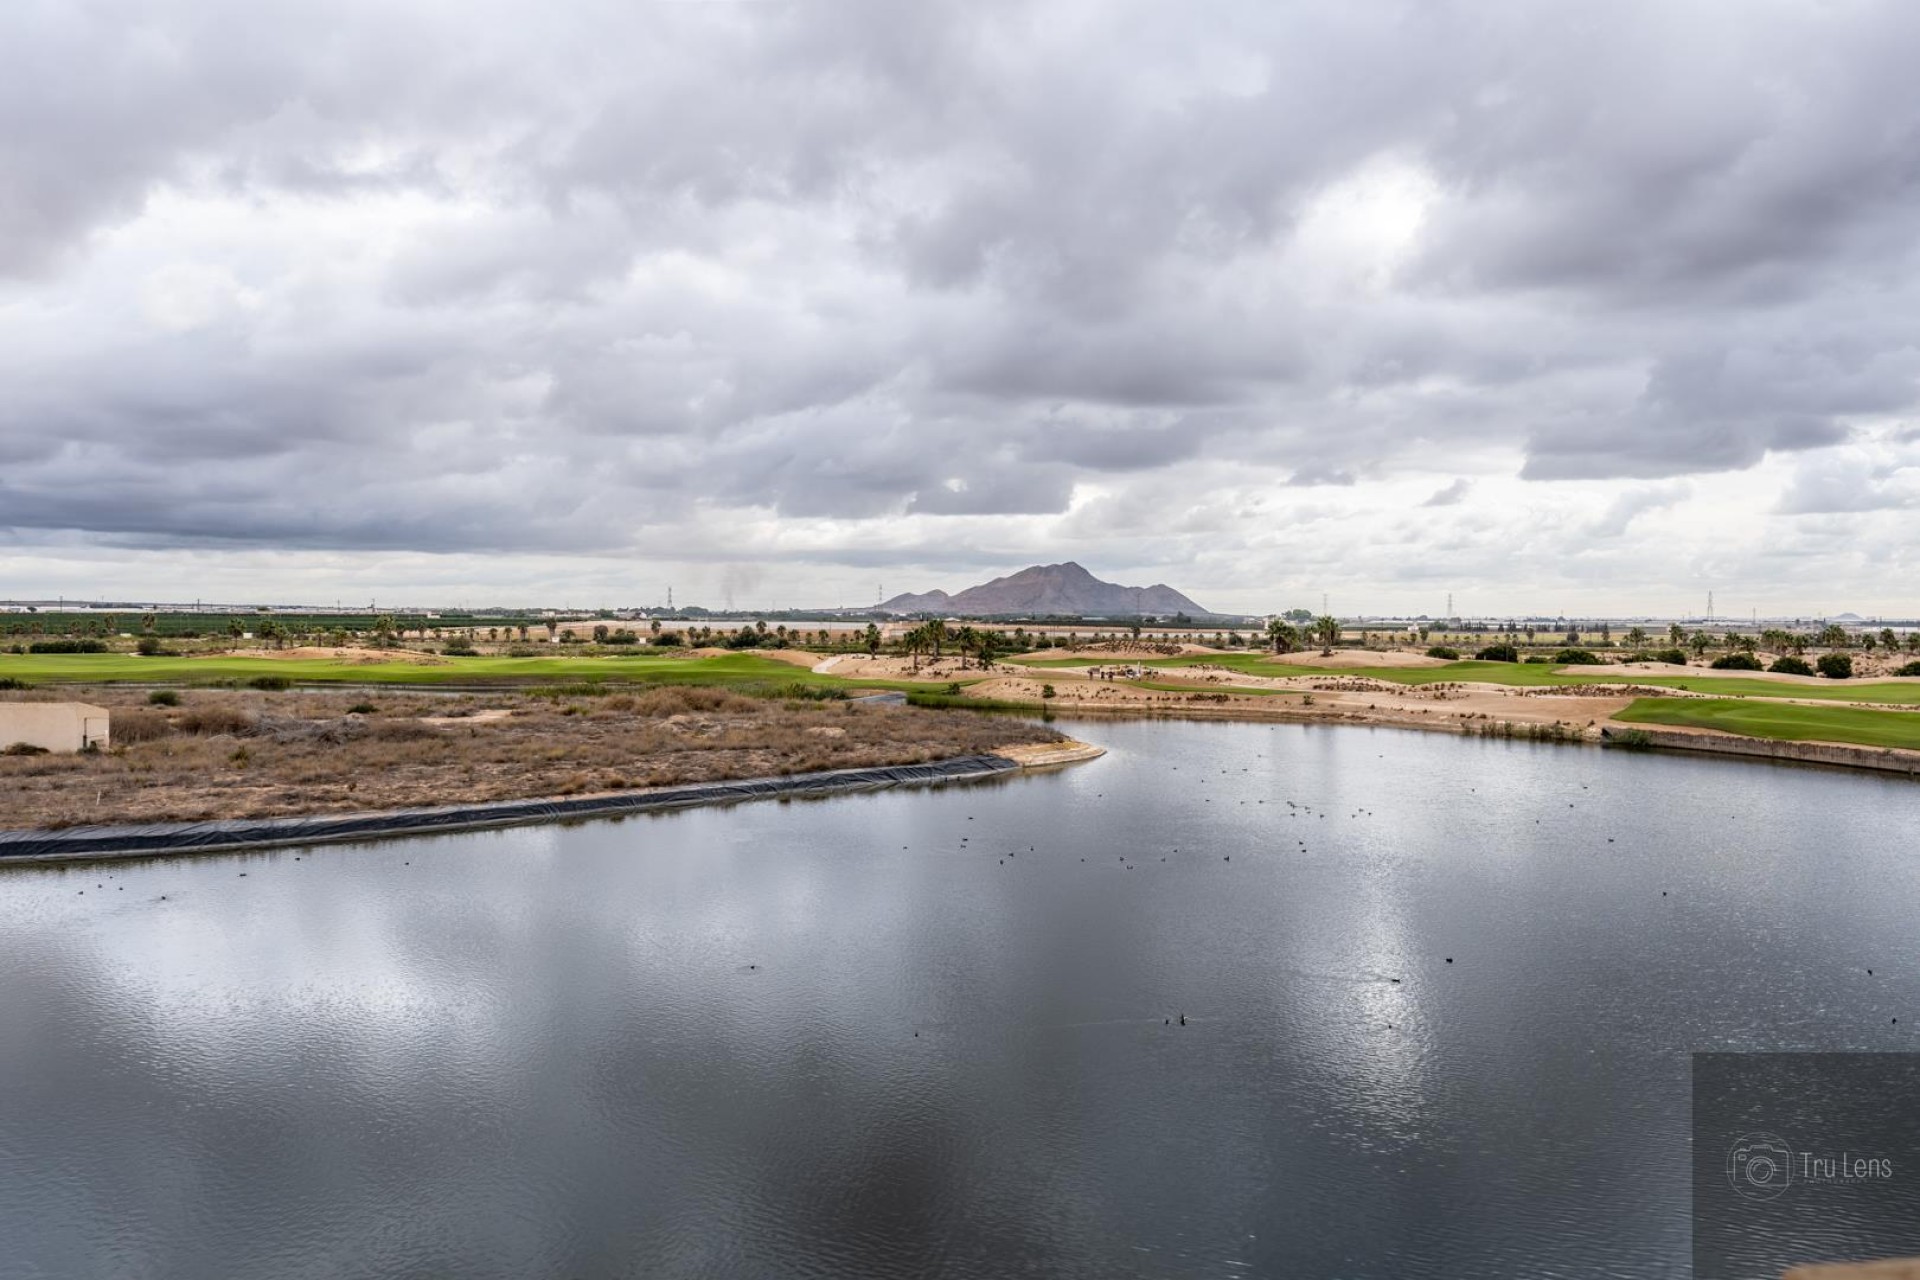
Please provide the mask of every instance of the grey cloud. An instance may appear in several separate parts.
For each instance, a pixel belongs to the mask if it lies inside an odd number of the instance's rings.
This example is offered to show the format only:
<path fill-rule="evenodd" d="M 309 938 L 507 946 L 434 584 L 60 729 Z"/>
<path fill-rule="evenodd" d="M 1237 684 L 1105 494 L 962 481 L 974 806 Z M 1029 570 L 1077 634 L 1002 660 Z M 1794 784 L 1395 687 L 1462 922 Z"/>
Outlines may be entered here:
<path fill-rule="evenodd" d="M 1291 487 L 1342 486 L 1351 487 L 1357 483 L 1357 478 L 1352 471 L 1321 466 L 1310 466 L 1296 471 L 1286 479 L 1286 484 Z"/>
<path fill-rule="evenodd" d="M 1689 497 L 1691 487 L 1683 483 L 1669 483 L 1627 490 L 1613 501 L 1601 516 L 1586 529 L 1586 534 L 1594 538 L 1605 539 L 1617 537 L 1626 532 L 1638 516 L 1673 506 Z"/>
<path fill-rule="evenodd" d="M 1920 503 L 1920 489 L 1907 473 L 1915 469 L 1875 464 L 1863 458 L 1834 457 L 1811 460 L 1798 469 L 1792 483 L 1783 494 L 1776 510 L 1789 515 L 1852 513 L 1913 508 Z"/>
<path fill-rule="evenodd" d="M 1079 482 L 1114 489 L 1105 511 L 1128 511 L 1212 475 L 1367 495 L 1367 479 L 1522 451 L 1527 480 L 1653 480 L 1750 467 L 1774 453 L 1819 455 L 1871 423 L 1914 413 L 1920 358 L 1903 319 L 1920 306 L 1920 111 L 1905 63 L 1920 21 L 1911 6 L 1628 2 L 1574 24 L 1547 8 L 1500 4 L 1232 5 L 1207 11 L 989 3 L 597 7 L 593 13 L 517 0 L 456 14 L 442 8 L 110 0 L 90 7 L 5 6 L 0 179 L 0 526 L 152 543 L 529 552 L 577 544 L 584 520 L 618 540 L 636 506 L 669 525 L 700 508 L 852 522 L 840 563 L 857 564 L 898 518 L 1061 514 Z M 125 280 L 182 262 L 226 268 L 257 300 L 180 333 L 141 325 Z M 1366 205 L 1353 182 L 1383 165 L 1413 174 L 1426 206 Z M 1842 482 L 1811 469 L 1783 501 L 1786 512 L 1840 510 Z M 1629 488 L 1587 536 L 1617 535 L 1660 489 Z M 1464 473 L 1425 505 L 1458 505 L 1476 479 Z M 365 225 L 357 241 L 308 232 Z M 1119 520 L 1092 547 L 1122 548 Z"/>

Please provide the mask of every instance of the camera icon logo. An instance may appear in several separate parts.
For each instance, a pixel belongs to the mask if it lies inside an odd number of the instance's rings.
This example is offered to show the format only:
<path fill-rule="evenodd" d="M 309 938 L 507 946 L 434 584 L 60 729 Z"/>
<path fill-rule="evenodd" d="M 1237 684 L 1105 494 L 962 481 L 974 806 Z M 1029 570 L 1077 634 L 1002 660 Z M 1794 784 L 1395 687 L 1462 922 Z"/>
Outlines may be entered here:
<path fill-rule="evenodd" d="M 1775 1135 L 1759 1133 L 1741 1135 L 1730 1147 L 1726 1168 L 1729 1182 L 1735 1192 L 1749 1199 L 1764 1201 L 1774 1199 L 1790 1187 L 1793 1179 L 1792 1150 L 1784 1140 Z"/>

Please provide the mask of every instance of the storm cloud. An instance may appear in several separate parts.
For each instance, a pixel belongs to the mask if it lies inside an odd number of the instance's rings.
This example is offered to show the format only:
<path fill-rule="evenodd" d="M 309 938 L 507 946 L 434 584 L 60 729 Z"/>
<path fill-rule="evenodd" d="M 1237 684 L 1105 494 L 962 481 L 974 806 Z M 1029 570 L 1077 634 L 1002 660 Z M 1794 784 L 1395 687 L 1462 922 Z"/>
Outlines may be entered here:
<path fill-rule="evenodd" d="M 868 599 L 875 570 L 916 591 L 1063 557 L 1254 612 L 1334 591 L 1353 609 L 1410 609 L 1447 581 L 1493 610 L 1582 597 L 1587 612 L 1745 588 L 1762 608 L 1852 590 L 1859 610 L 1919 611 L 1905 542 L 1885 536 L 1913 500 L 1920 260 L 1920 97 L 1909 90 L 1920 10 L 1894 2 L 1631 2 L 1583 12 L 1498 0 L 1172 7 L 1132 3 L 712 4 L 170 0 L 0 5 L 0 594 L 220 587 L 291 600 L 350 587 L 538 599 L 557 584 L 611 602 L 778 592 L 789 603 Z"/>

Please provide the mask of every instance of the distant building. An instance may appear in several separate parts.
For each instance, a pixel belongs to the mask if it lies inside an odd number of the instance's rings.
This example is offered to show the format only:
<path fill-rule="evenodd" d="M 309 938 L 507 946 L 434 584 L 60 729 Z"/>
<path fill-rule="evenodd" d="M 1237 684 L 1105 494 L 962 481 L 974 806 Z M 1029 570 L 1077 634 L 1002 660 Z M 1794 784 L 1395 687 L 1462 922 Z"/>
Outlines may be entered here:
<path fill-rule="evenodd" d="M 49 752 L 70 753 L 90 749 L 105 749 L 109 744 L 109 712 L 106 708 L 84 703 L 0 702 L 0 750 L 18 744 L 40 748 Z"/>

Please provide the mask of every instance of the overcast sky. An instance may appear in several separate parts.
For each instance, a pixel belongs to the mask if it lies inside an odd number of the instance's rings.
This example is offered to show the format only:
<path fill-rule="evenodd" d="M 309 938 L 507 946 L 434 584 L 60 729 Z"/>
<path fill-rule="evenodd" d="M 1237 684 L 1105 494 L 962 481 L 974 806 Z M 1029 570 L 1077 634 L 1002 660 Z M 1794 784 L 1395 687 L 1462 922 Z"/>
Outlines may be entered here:
<path fill-rule="evenodd" d="M 12 0 L 0 5 L 0 596 L 599 603 L 823 604 L 974 582 L 1037 561 L 1076 559 L 1109 580 L 1171 583 L 1213 609 L 1405 612 L 1630 611 L 1786 612 L 1920 614 L 1920 347 L 1920 4 L 1811 0 L 1409 3 L 634 3 L 630 0 Z"/>

